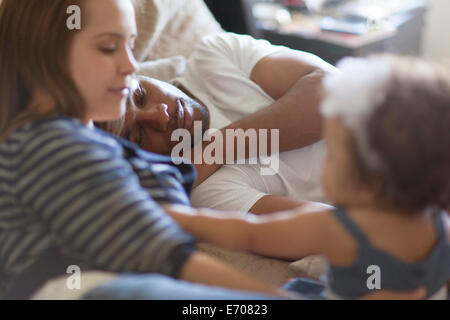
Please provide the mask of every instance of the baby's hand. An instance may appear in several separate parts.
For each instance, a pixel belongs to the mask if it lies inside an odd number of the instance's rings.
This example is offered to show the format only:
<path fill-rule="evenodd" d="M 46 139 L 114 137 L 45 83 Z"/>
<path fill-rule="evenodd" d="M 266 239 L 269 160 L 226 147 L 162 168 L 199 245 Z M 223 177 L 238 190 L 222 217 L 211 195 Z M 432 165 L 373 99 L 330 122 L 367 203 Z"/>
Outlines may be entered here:
<path fill-rule="evenodd" d="M 197 215 L 197 210 L 194 209 L 186 206 L 178 205 L 166 205 L 168 206 L 163 206 L 163 208 L 167 214 L 171 216 L 180 226 L 182 229 L 187 230 L 189 225 L 189 217 L 193 217 L 193 216 Z"/>

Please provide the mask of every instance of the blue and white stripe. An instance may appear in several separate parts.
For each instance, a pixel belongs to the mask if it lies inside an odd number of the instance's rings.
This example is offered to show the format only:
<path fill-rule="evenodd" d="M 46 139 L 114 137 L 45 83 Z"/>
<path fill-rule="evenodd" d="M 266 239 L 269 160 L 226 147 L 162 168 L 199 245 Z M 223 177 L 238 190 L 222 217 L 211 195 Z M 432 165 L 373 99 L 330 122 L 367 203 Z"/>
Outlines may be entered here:
<path fill-rule="evenodd" d="M 4 281 L 15 277 L 49 248 L 57 246 L 66 255 L 80 258 L 94 268 L 115 272 L 156 272 L 174 276 L 193 246 L 193 238 L 181 231 L 178 226 L 160 207 L 160 203 L 175 203 L 189 205 L 189 200 L 180 182 L 167 165 L 153 164 L 146 160 L 125 157 L 123 146 L 113 137 L 96 129 L 92 130 L 75 120 L 64 118 L 58 118 L 26 125 L 12 133 L 0 146 L 0 271 Z"/>

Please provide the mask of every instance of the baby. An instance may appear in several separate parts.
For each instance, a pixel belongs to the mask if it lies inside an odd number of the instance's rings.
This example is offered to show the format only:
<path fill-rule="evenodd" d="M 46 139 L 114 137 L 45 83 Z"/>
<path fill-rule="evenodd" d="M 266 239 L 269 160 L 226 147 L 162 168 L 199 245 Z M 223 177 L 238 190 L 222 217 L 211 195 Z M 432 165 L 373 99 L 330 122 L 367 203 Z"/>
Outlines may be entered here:
<path fill-rule="evenodd" d="M 319 253 L 327 258 L 329 267 L 323 283 L 325 290 L 308 292 L 307 280 L 297 279 L 286 287 L 296 289 L 307 296 L 352 299 L 363 297 L 378 289 L 406 291 L 424 287 L 428 298 L 447 298 L 447 283 L 450 279 L 450 224 L 444 210 L 450 206 L 450 74 L 438 67 L 416 59 L 387 56 L 378 56 L 365 59 L 347 58 L 338 65 L 340 72 L 328 75 L 324 82 L 325 96 L 321 108 L 325 121 L 325 134 L 327 153 L 323 168 L 322 185 L 327 196 L 336 208 L 329 210 L 296 210 L 262 216 L 226 216 L 206 210 L 201 215 L 171 213 L 184 229 L 196 236 L 199 240 L 234 249 L 247 250 L 264 255 L 287 259 L 297 259 Z"/>

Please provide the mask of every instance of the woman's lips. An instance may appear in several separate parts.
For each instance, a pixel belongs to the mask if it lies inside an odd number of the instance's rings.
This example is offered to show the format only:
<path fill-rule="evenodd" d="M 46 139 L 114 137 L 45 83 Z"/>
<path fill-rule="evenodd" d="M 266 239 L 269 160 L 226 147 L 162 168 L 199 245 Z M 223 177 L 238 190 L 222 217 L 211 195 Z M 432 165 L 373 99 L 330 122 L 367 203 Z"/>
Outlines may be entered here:
<path fill-rule="evenodd" d="M 123 97 L 128 97 L 130 95 L 131 91 L 132 90 L 128 87 L 121 87 L 123 88 L 112 89 L 108 90 L 112 93 Z"/>

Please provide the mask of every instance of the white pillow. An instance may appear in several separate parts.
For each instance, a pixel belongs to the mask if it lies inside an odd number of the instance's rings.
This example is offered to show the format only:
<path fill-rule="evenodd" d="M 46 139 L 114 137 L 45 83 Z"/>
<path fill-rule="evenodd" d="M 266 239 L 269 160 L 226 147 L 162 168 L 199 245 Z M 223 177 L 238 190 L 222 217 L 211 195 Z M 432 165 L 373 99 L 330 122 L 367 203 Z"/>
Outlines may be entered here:
<path fill-rule="evenodd" d="M 141 62 L 139 66 L 140 68 L 138 72 L 139 74 L 167 82 L 170 82 L 181 75 L 185 69 L 186 65 L 186 58 L 183 56 L 174 56 L 174 57 L 158 59 L 159 60 L 147 61 Z"/>
<path fill-rule="evenodd" d="M 138 37 L 136 41 L 136 55 L 139 61 L 145 61 L 171 57 L 179 55 L 188 57 L 193 50 L 195 46 L 203 36 L 224 31 L 209 10 L 203 0 L 134 0 L 137 8 L 136 16 L 138 28 Z"/>

